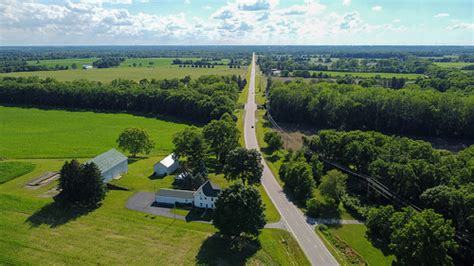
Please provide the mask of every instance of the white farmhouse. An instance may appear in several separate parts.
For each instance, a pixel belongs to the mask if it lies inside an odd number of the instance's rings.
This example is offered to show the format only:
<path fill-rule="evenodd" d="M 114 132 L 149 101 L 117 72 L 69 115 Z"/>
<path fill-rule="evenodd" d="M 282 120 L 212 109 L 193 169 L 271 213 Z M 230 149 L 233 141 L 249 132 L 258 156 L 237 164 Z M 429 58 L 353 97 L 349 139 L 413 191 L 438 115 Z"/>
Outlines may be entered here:
<path fill-rule="evenodd" d="M 155 196 L 155 200 L 157 203 L 174 205 L 175 203 L 182 204 L 191 204 L 196 207 L 200 208 L 213 209 L 215 208 L 215 203 L 221 190 L 219 187 L 210 181 L 207 181 L 202 185 L 195 191 L 182 190 L 168 189 L 159 189 Z"/>
<path fill-rule="evenodd" d="M 179 162 L 175 156 L 174 153 L 172 153 L 154 165 L 154 171 L 157 176 L 163 176 L 171 174 L 179 168 Z"/>
<path fill-rule="evenodd" d="M 95 163 L 98 167 L 104 180 L 104 183 L 108 183 L 111 180 L 120 176 L 124 173 L 127 173 L 128 169 L 128 158 L 119 152 L 115 148 L 101 154 L 85 163 Z"/>

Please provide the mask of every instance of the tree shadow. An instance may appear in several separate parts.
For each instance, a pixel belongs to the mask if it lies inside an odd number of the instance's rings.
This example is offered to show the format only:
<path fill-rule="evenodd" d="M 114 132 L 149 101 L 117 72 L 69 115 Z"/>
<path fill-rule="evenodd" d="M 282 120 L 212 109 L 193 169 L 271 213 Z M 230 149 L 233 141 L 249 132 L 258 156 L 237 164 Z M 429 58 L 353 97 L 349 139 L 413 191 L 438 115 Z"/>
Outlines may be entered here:
<path fill-rule="evenodd" d="M 217 233 L 204 240 L 196 257 L 198 265 L 206 264 L 204 265 L 245 265 L 248 259 L 254 255 L 261 247 L 260 241 L 257 239 L 240 238 L 239 240 L 232 240 Z"/>
<path fill-rule="evenodd" d="M 386 256 L 393 254 L 391 250 L 390 251 L 389 243 L 388 243 L 384 240 L 374 235 L 368 233 L 368 231 L 367 231 L 365 236 L 369 242 L 371 242 L 373 246 L 382 251 L 382 253 Z"/>
<path fill-rule="evenodd" d="M 128 165 L 133 164 L 141 160 L 146 159 L 149 157 L 141 156 L 137 156 L 135 157 L 128 157 L 128 164 L 130 164 Z"/>
<path fill-rule="evenodd" d="M 168 175 L 157 175 L 154 173 L 150 174 L 148 177 L 148 179 L 153 180 L 160 180 L 166 177 Z"/>
<path fill-rule="evenodd" d="M 25 222 L 29 223 L 33 227 L 37 227 L 41 225 L 47 225 L 52 228 L 60 226 L 74 220 L 95 210 L 98 207 L 75 207 L 65 206 L 55 202 L 43 206 L 40 210 L 39 210 L 27 218 Z"/>
<path fill-rule="evenodd" d="M 203 221 L 208 222 L 212 221 L 213 215 L 213 210 L 211 209 L 207 209 L 191 208 L 185 218 L 186 222 L 199 221 Z"/>

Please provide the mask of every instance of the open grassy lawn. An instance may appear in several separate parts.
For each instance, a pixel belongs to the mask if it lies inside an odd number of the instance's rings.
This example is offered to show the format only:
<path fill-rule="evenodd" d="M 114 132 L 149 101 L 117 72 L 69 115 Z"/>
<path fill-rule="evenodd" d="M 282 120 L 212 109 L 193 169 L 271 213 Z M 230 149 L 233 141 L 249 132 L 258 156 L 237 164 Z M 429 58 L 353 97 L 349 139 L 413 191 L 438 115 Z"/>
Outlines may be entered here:
<path fill-rule="evenodd" d="M 26 174 L 32 171 L 35 167 L 35 165 L 31 163 L 27 162 L 0 162 L 0 184 L 7 182 L 18 177 Z"/>
<path fill-rule="evenodd" d="M 329 231 L 340 239 L 345 242 L 368 262 L 369 265 L 392 265 L 392 263 L 395 259 L 395 255 L 384 255 L 381 250 L 373 246 L 371 242 L 366 238 L 366 233 L 367 229 L 365 225 L 344 225 L 340 226 L 334 227 L 329 227 Z"/>
<path fill-rule="evenodd" d="M 155 67 L 121 67 L 101 69 L 91 69 L 85 70 L 81 69 L 73 70 L 47 71 L 23 72 L 4 73 L 0 74 L 0 77 L 10 76 L 13 77 L 24 77 L 37 76 L 41 78 L 51 77 L 61 81 L 70 81 L 80 79 L 86 79 L 104 82 L 109 82 L 118 78 L 127 79 L 137 81 L 144 79 L 163 79 L 182 78 L 187 75 L 190 75 L 193 79 L 203 75 L 209 75 L 213 74 L 218 75 L 240 75 L 244 76 L 246 72 L 246 66 L 239 69 L 224 66 L 217 66 L 214 68 L 181 68 L 176 65 L 159 65 Z"/>
<path fill-rule="evenodd" d="M 441 67 L 452 68 L 461 68 L 470 65 L 474 65 L 474 63 L 464 62 L 435 62 L 434 64 Z"/>
<path fill-rule="evenodd" d="M 63 66 L 67 66 L 71 68 L 73 63 L 76 63 L 78 68 L 82 68 L 82 64 L 87 64 L 92 65 L 92 63 L 98 58 L 68 58 L 66 59 L 59 59 L 39 60 L 40 61 L 33 60 L 26 62 L 30 65 L 36 65 L 40 66 L 55 67 L 56 65 Z"/>
<path fill-rule="evenodd" d="M 324 74 L 332 75 L 330 76 L 335 77 L 349 75 L 356 77 L 367 78 L 379 76 L 382 78 L 390 78 L 394 77 L 398 78 L 415 79 L 418 77 L 424 76 L 422 74 L 406 73 L 390 73 L 368 72 L 348 72 L 326 71 L 310 71 L 310 73 L 315 73 L 317 74 L 321 72 Z"/>
<path fill-rule="evenodd" d="M 161 187 L 170 187 L 173 177 L 155 178 L 151 176 L 152 165 L 163 156 L 142 159 L 129 164 L 129 173 L 114 182 L 129 188 L 131 191 L 110 191 L 101 207 L 89 212 L 79 212 L 71 210 L 60 210 L 50 204 L 53 200 L 41 196 L 56 184 L 51 184 L 33 190 L 23 187 L 28 181 L 48 171 L 60 169 L 64 159 L 44 159 L 12 160 L 16 162 L 30 162 L 38 165 L 32 172 L 0 185 L 0 251 L 0 263 L 25 264 L 143 264 L 173 265 L 212 264 L 289 265 L 309 265 L 304 255 L 290 234 L 282 230 L 264 229 L 258 243 L 241 253 L 229 251 L 225 241 L 215 235 L 216 231 L 213 226 L 196 222 L 187 223 L 183 221 L 160 217 L 126 209 L 124 205 L 128 198 L 138 191 L 153 191 Z"/>
<path fill-rule="evenodd" d="M 44 110 L 33 108 L 5 107 L 0 105 L 0 157 L 13 158 L 76 158 L 93 157 L 113 147 L 117 147 L 115 142 L 120 132 L 126 127 L 138 127 L 147 130 L 151 137 L 155 142 L 155 148 L 151 154 L 160 154 L 164 152 L 170 152 L 173 148 L 171 140 L 173 134 L 185 128 L 185 124 L 127 114 L 99 113 L 80 111 Z"/>

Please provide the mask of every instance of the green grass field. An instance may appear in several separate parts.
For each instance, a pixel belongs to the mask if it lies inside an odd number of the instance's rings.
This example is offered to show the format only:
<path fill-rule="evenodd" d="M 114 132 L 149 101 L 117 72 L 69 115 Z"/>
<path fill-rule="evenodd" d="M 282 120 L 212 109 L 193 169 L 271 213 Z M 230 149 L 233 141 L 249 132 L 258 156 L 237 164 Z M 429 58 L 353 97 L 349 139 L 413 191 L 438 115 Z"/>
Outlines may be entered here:
<path fill-rule="evenodd" d="M 6 183 L 7 182 L 18 177 L 26 174 L 34 170 L 35 166 L 34 164 L 26 162 L 0 162 L 0 184 Z"/>
<path fill-rule="evenodd" d="M 321 73 L 331 75 L 332 77 L 336 77 L 341 76 L 350 75 L 354 77 L 369 78 L 379 76 L 382 78 L 390 78 L 394 77 L 398 78 L 415 79 L 418 77 L 422 77 L 423 75 L 422 74 L 404 73 L 384 73 L 372 72 L 374 73 L 366 72 L 347 72 L 327 71 L 310 71 L 310 73 L 317 73 L 315 74 Z"/>
<path fill-rule="evenodd" d="M 145 129 L 155 142 L 155 149 L 151 152 L 152 155 L 171 151 L 173 148 L 171 140 L 173 134 L 183 129 L 187 125 L 180 123 L 170 122 L 153 118 L 148 118 L 126 114 L 100 113 L 77 111 L 51 110 L 44 110 L 33 108 L 5 107 L 0 105 L 0 116 L 3 120 L 0 124 L 0 157 L 13 158 L 79 158 L 92 157 L 113 147 L 117 147 L 115 142 L 120 132 L 126 127 L 137 127 Z"/>
<path fill-rule="evenodd" d="M 33 61 L 28 61 L 26 62 L 30 65 L 40 65 L 50 67 L 55 67 L 56 65 L 63 66 L 67 66 L 71 68 L 73 63 L 76 63 L 78 68 L 82 68 L 82 64 L 87 64 L 91 65 L 98 58 L 69 58 L 67 59 L 59 59 L 41 60 L 37 61 L 31 60 Z"/>
<path fill-rule="evenodd" d="M 330 232 L 338 237 L 349 245 L 353 249 L 358 253 L 367 261 L 369 265 L 392 265 L 392 263 L 395 259 L 395 255 L 384 255 L 381 250 L 373 246 L 371 242 L 366 238 L 366 233 L 367 229 L 365 225 L 343 225 L 338 227 L 329 227 Z"/>
<path fill-rule="evenodd" d="M 0 74 L 0 77 L 4 77 L 8 76 L 13 77 L 24 77 L 37 76 L 41 78 L 51 77 L 60 81 L 70 81 L 80 79 L 86 79 L 104 82 L 108 82 L 119 78 L 137 81 L 144 79 L 163 79 L 182 78 L 187 75 L 190 75 L 193 79 L 203 75 L 239 75 L 244 76 L 246 72 L 246 66 L 239 69 L 223 66 L 217 66 L 214 68 L 181 68 L 176 65 L 162 65 L 155 67 L 121 67 L 101 69 L 93 69 L 85 70 L 81 69 L 73 70 L 47 71 L 23 72 L 4 73 Z"/>
<path fill-rule="evenodd" d="M 474 63 L 464 62 L 435 62 L 434 64 L 441 67 L 452 68 L 461 68 L 470 65 L 474 65 Z"/>

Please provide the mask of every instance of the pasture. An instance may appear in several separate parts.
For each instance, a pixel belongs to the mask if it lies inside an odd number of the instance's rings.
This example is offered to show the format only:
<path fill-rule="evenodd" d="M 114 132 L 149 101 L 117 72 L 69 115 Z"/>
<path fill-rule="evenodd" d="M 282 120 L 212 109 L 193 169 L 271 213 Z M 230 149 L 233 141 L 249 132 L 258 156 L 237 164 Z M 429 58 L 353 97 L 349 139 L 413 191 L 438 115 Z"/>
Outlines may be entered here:
<path fill-rule="evenodd" d="M 128 187 L 130 191 L 110 191 L 101 207 L 95 210 L 81 211 L 60 209 L 50 204 L 52 200 L 42 195 L 56 184 L 50 184 L 35 190 L 25 189 L 24 185 L 33 178 L 47 171 L 60 169 L 64 159 L 39 159 L 27 160 L 37 165 L 34 171 L 4 184 L 0 185 L 0 216 L 4 218 L 0 220 L 0 263 L 23 264 L 148 264 L 171 265 L 216 264 L 285 265 L 293 264 L 308 265 L 304 255 L 295 241 L 288 232 L 274 229 L 264 229 L 256 246 L 240 253 L 230 251 L 225 241 L 218 237 L 214 226 L 195 222 L 187 223 L 183 221 L 151 215 L 126 209 L 124 205 L 128 198 L 138 191 L 153 191 L 161 187 L 169 187 L 173 177 L 157 178 L 150 177 L 153 163 L 164 157 L 161 155 L 140 160 L 129 165 L 129 173 L 116 182 L 121 185 Z M 220 177 L 210 177 L 217 182 Z"/>
<path fill-rule="evenodd" d="M 35 167 L 35 165 L 31 163 L 25 162 L 0 162 L 0 184 L 5 183 L 20 176 L 24 175 L 32 171 Z"/>
<path fill-rule="evenodd" d="M 93 80 L 103 82 L 108 82 L 119 78 L 137 81 L 137 82 L 143 79 L 163 79 L 182 78 L 188 75 L 192 78 L 197 78 L 203 75 L 240 75 L 244 78 L 247 67 L 235 68 L 230 68 L 227 66 L 216 66 L 213 68 L 193 68 L 189 67 L 185 68 L 181 68 L 177 65 L 168 65 L 164 64 L 153 67 L 137 67 L 121 66 L 113 68 L 95 69 L 97 68 L 85 70 L 81 69 L 73 70 L 45 71 L 24 72 L 2 73 L 1 72 L 0 77 L 24 77 L 37 76 L 41 78 L 46 78 L 48 77 L 56 79 L 60 81 L 69 81 L 83 79 Z"/>
<path fill-rule="evenodd" d="M 441 67 L 450 68 L 460 68 L 458 69 L 465 67 L 465 66 L 474 65 L 474 63 L 466 62 L 435 62 L 434 64 Z"/>
<path fill-rule="evenodd" d="M 183 129 L 186 124 L 127 114 L 107 113 L 98 113 L 86 111 L 42 110 L 43 109 L 0 106 L 0 116 L 3 120 L 0 124 L 0 156 L 8 158 L 83 158 L 92 157 L 111 148 L 117 146 L 115 142 L 120 132 L 126 127 L 138 127 L 147 130 L 155 145 L 152 155 L 171 151 L 173 148 L 171 140 L 173 134 Z"/>

